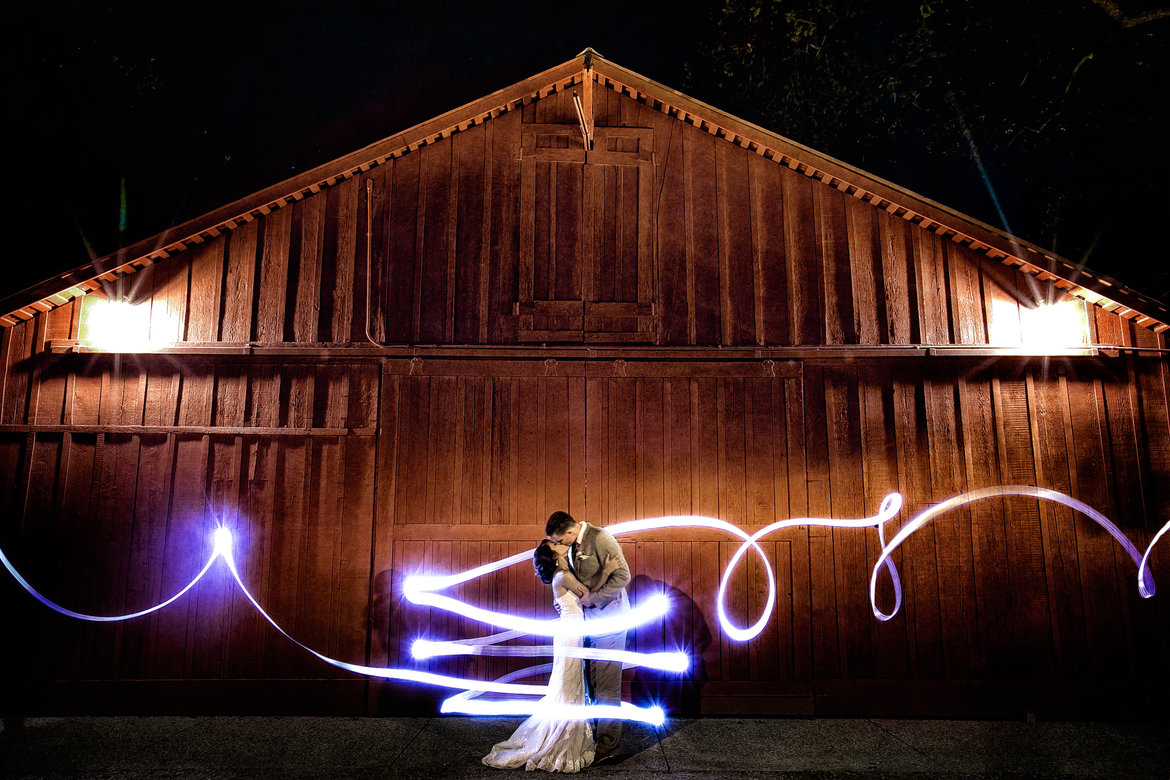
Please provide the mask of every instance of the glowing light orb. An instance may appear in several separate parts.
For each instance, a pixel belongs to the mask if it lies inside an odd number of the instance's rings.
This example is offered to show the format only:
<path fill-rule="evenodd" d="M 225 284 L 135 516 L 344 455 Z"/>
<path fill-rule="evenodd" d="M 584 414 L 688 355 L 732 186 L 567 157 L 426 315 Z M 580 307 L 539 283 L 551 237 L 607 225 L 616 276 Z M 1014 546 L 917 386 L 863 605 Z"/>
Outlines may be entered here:
<path fill-rule="evenodd" d="M 228 558 L 232 555 L 233 535 L 229 528 L 220 525 L 212 534 L 214 554 Z"/>

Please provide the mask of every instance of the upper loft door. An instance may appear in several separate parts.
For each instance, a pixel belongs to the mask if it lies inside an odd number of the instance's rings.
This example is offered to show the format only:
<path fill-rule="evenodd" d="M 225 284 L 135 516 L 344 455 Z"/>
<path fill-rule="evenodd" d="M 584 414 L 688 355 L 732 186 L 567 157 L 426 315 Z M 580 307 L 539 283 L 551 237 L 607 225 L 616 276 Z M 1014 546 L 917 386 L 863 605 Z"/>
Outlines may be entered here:
<path fill-rule="evenodd" d="M 514 312 L 518 317 L 518 339 L 529 342 L 622 343 L 653 343 L 653 193 L 652 130 L 648 128 L 594 127 L 593 150 L 585 151 L 579 124 L 527 124 L 522 127 L 520 264 L 518 300 Z"/>

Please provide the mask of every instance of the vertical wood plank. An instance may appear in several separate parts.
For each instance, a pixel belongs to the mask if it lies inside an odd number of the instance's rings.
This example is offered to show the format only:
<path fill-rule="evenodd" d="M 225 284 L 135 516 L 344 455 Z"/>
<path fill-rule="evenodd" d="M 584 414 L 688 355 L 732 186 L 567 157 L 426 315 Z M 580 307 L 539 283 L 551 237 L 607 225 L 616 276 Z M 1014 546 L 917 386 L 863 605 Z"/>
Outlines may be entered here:
<path fill-rule="evenodd" d="M 688 344 L 720 344 L 719 284 L 718 263 L 718 194 L 716 190 L 715 161 L 715 138 L 692 128 L 685 128 L 683 138 L 684 163 L 686 172 L 685 180 L 688 287 L 689 333 Z"/>
<path fill-rule="evenodd" d="M 718 206 L 718 245 L 720 304 L 720 344 L 741 345 L 755 343 L 756 318 L 754 309 L 755 299 L 754 290 L 759 281 L 755 278 L 751 243 L 752 233 L 749 222 L 751 215 L 751 196 L 748 178 L 748 153 L 728 143 L 715 143 L 716 198 Z"/>
<path fill-rule="evenodd" d="M 484 224 L 490 212 L 485 212 L 485 171 L 487 131 L 483 125 L 453 136 L 453 174 L 456 180 L 457 200 L 454 211 L 457 218 L 453 245 L 456 277 L 453 281 L 452 299 L 454 304 L 452 340 L 457 343 L 482 343 L 481 332 L 486 333 L 484 286 L 489 271 L 484 252 L 485 229 Z"/>
<path fill-rule="evenodd" d="M 293 341 L 313 343 L 318 341 L 319 314 L 321 305 L 321 277 L 326 198 L 319 194 L 297 202 L 293 207 L 299 219 L 300 231 L 298 274 L 295 302 L 292 306 Z"/>
<path fill-rule="evenodd" d="M 1016 662 L 1022 673 L 1038 676 L 1053 673 L 1053 638 L 1049 621 L 1049 596 L 1045 576 L 1045 557 L 1042 542 L 1039 502 L 1031 499 L 1012 499 L 1005 502 L 1005 513 L 1010 513 L 1011 521 L 1005 527 L 1008 561 L 1008 577 L 1013 602 L 1012 637 L 1014 645 L 1022 650 L 1017 653 Z M 992 389 L 1001 467 L 1001 479 L 1004 484 L 1035 484 L 1040 477 L 1036 472 L 1027 387 L 1025 379 L 1001 376 L 993 378 Z"/>
<path fill-rule="evenodd" d="M 833 568 L 833 531 L 824 527 L 811 527 L 808 531 L 808 542 L 812 656 L 813 679 L 833 679 L 842 676 L 839 627 L 837 611 L 838 598 Z M 806 367 L 804 389 L 808 517 L 832 517 L 829 453 L 829 437 L 824 368 Z"/>
<path fill-rule="evenodd" d="M 784 239 L 789 299 L 790 335 L 793 344 L 819 344 L 824 340 L 824 324 L 822 307 L 824 278 L 817 257 L 813 185 L 807 178 L 791 171 L 784 171 L 782 181 Z"/>
<path fill-rule="evenodd" d="M 375 225 L 385 224 L 387 236 L 384 243 L 388 256 L 383 285 L 388 303 L 386 337 L 391 343 L 413 343 L 417 340 L 414 324 L 417 291 L 415 281 L 421 254 L 417 227 L 422 206 L 420 200 L 421 154 L 408 154 L 394 161 L 391 175 L 385 183 L 386 193 L 377 199 L 376 207 L 385 208 L 386 212 L 375 211 Z M 381 246 L 376 240 L 374 245 L 377 250 Z"/>
<path fill-rule="evenodd" d="M 949 297 L 952 302 L 952 319 L 951 328 L 956 344 L 979 344 L 988 342 L 984 319 L 984 309 L 978 259 L 972 251 L 951 242 L 945 242 L 944 246 L 947 263 Z"/>
<path fill-rule="evenodd" d="M 909 232 L 911 228 L 905 221 L 882 210 L 878 215 L 878 228 L 881 251 L 881 260 L 888 331 L 883 335 L 882 343 L 897 344 L 919 343 L 919 325 L 914 256 L 911 248 Z"/>
<path fill-rule="evenodd" d="M 523 221 L 520 216 L 530 213 L 523 210 L 524 184 L 520 159 L 520 112 L 510 112 L 487 124 L 491 140 L 491 225 L 490 254 L 491 292 L 489 340 L 495 343 L 509 343 L 516 340 L 516 320 L 512 312 L 513 302 L 524 299 L 519 288 L 526 244 L 523 238 Z"/>
<path fill-rule="evenodd" d="M 978 617 L 975 603 L 970 508 L 960 507 L 933 520 L 939 608 L 941 617 L 945 674 L 948 679 L 971 679 L 972 655 L 977 646 Z M 949 372 L 937 371 L 924 376 L 924 397 L 927 425 L 930 481 L 933 501 L 942 501 L 961 492 L 964 486 L 964 477 L 956 446 L 960 438 L 956 416 L 956 385 Z"/>
<path fill-rule="evenodd" d="M 252 340 L 254 301 L 253 293 L 258 245 L 258 225 L 255 220 L 235 228 L 229 235 L 224 282 L 224 302 L 219 338 L 227 342 L 244 342 Z"/>
<path fill-rule="evenodd" d="M 1008 568 L 1004 504 L 1000 499 L 978 501 L 970 506 L 970 514 L 978 644 L 971 656 L 972 675 L 1007 676 L 1011 674 L 1013 650 L 1011 632 L 1012 595 L 1009 580 L 1002 575 Z M 966 490 L 1000 484 L 1000 454 L 997 443 L 993 390 L 989 376 L 960 377 L 958 384 Z"/>
<path fill-rule="evenodd" d="M 289 258 L 292 224 L 292 208 L 286 207 L 268 214 L 263 220 L 263 246 L 260 261 L 260 278 L 257 296 L 261 304 L 257 310 L 256 337 L 259 342 L 273 342 L 283 340 L 284 334 L 286 292 L 289 281 Z"/>
<path fill-rule="evenodd" d="M 690 260 L 690 237 L 685 195 L 689 190 L 691 175 L 686 165 L 683 129 L 672 122 L 670 134 L 665 147 L 661 147 L 662 161 L 658 173 L 658 190 L 655 194 L 657 217 L 656 245 L 657 257 L 659 343 L 670 345 L 690 344 L 690 305 L 693 295 Z"/>
<path fill-rule="evenodd" d="M 902 548 L 905 624 L 908 634 L 910 673 L 916 678 L 937 679 L 945 676 L 943 653 L 935 538 L 932 526 L 928 525 L 907 539 Z M 899 371 L 894 376 L 893 391 L 901 493 L 910 498 L 903 510 L 904 519 L 912 517 L 921 511 L 930 492 L 930 473 L 928 460 L 930 448 L 923 374 L 920 370 Z"/>
<path fill-rule="evenodd" d="M 836 518 L 863 517 L 874 511 L 865 504 L 863 465 L 856 454 L 863 451 L 858 371 L 833 367 L 825 370 L 825 398 L 828 427 L 828 460 L 832 516 Z M 848 678 L 867 678 L 875 676 L 875 661 L 871 642 L 870 623 L 873 619 L 868 604 L 867 578 L 863 575 L 871 569 L 867 556 L 867 538 L 873 532 L 857 533 L 849 529 L 831 529 L 835 583 L 840 658 L 842 675 Z"/>
<path fill-rule="evenodd" d="M 811 554 L 808 528 L 797 528 L 789 534 L 792 564 L 793 620 L 793 673 L 796 680 L 807 681 L 812 679 L 814 672 L 812 637 Z M 809 516 L 809 499 L 805 410 L 804 378 L 783 381 L 783 393 L 787 442 L 788 496 L 789 514 L 793 517 Z"/>
<path fill-rule="evenodd" d="M 918 308 L 920 319 L 920 330 L 923 342 L 931 344 L 950 344 L 950 302 L 947 294 L 945 256 L 940 238 L 935 234 L 919 228 L 911 228 L 910 233 L 917 282 Z"/>
<path fill-rule="evenodd" d="M 366 225 L 358 226 L 360 187 L 361 180 L 357 177 L 353 177 L 336 185 L 335 238 L 333 246 L 334 279 L 332 301 L 332 321 L 330 325 L 331 340 L 337 344 L 354 340 L 353 334 L 363 330 L 356 327 L 355 310 L 361 311 L 358 301 L 364 302 L 365 290 L 357 282 L 365 277 L 364 262 L 360 262 L 357 253 L 359 232 L 364 234 Z"/>
<path fill-rule="evenodd" d="M 1083 668 L 1088 659 L 1085 633 L 1083 609 L 1076 557 L 1076 534 L 1072 509 L 1046 501 L 1040 503 L 1041 534 L 1057 670 L 1064 673 L 1077 668 Z M 1059 382 L 1052 378 L 1038 378 L 1031 372 L 1027 378 L 1028 397 L 1034 411 L 1030 419 L 1035 447 L 1034 454 L 1038 483 L 1067 494 L 1071 492 L 1069 464 L 1063 406 L 1068 400 L 1061 397 Z"/>
<path fill-rule="evenodd" d="M 853 296 L 844 192 L 825 186 L 814 186 L 814 210 L 816 222 L 816 248 L 820 259 L 819 270 L 823 280 L 824 299 L 825 337 L 828 344 L 848 344 L 857 343 L 857 331 L 853 306 Z"/>
<path fill-rule="evenodd" d="M 880 344 L 890 329 L 886 314 L 885 287 L 880 240 L 876 209 L 855 198 L 845 198 L 849 274 L 853 297 L 852 304 L 854 330 L 859 344 Z"/>

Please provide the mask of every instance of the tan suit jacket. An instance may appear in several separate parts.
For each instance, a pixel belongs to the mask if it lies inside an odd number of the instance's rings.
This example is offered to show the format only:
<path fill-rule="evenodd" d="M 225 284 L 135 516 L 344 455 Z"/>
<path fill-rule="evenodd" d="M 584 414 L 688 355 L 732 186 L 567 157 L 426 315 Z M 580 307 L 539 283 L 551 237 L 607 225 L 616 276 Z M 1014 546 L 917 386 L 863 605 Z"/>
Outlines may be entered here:
<path fill-rule="evenodd" d="M 600 584 L 601 569 L 609 558 L 616 557 L 621 565 L 611 574 L 601 588 L 591 593 L 590 601 L 594 609 L 586 609 L 586 617 L 596 617 L 598 611 L 609 612 L 628 609 L 626 589 L 631 577 L 630 571 L 619 544 L 613 536 L 604 530 L 582 522 L 577 540 L 568 557 L 570 567 L 577 579 L 592 591 Z"/>

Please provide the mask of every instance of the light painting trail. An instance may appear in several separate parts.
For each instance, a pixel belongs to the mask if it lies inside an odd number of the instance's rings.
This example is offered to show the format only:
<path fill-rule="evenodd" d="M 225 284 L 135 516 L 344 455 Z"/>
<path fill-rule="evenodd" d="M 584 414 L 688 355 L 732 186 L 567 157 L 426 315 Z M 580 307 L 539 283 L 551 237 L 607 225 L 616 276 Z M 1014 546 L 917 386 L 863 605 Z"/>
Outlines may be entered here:
<path fill-rule="evenodd" d="M 202 579 L 221 555 L 221 546 L 223 537 L 220 532 L 228 530 L 220 527 L 213 535 L 213 553 L 201 570 L 190 582 L 174 595 L 158 604 L 136 612 L 120 615 L 102 616 L 79 613 L 59 605 L 45 597 L 30 584 L 16 569 L 0 548 L 0 562 L 25 590 L 43 605 L 56 612 L 70 618 L 93 622 L 118 622 L 148 615 L 165 607 L 182 597 Z"/>
<path fill-rule="evenodd" d="M 777 521 L 750 534 L 722 519 L 690 515 L 637 520 L 605 526 L 614 536 L 671 528 L 706 528 L 726 532 L 742 540 L 722 574 L 715 604 L 721 631 L 735 641 L 749 641 L 760 634 L 774 610 L 776 591 L 775 577 L 759 540 L 777 531 L 798 526 L 823 526 L 839 528 L 876 528 L 882 549 L 870 575 L 869 596 L 874 617 L 885 622 L 897 615 L 902 601 L 901 581 L 891 555 L 906 539 L 940 515 L 983 499 L 1026 497 L 1058 503 L 1083 514 L 1105 529 L 1126 551 L 1137 566 L 1138 591 L 1143 599 L 1155 595 L 1155 583 L 1148 564 L 1153 547 L 1170 529 L 1169 521 L 1154 535 L 1143 554 L 1108 518 L 1083 502 L 1054 490 L 1029 486 L 996 486 L 966 492 L 929 507 L 904 524 L 887 544 L 883 527 L 897 516 L 904 502 L 897 492 L 884 498 L 875 516 L 856 519 L 801 518 Z M 201 581 L 218 559 L 223 561 L 245 598 L 279 633 L 326 664 L 363 676 L 457 689 L 462 692 L 444 701 L 440 711 L 477 715 L 542 715 L 561 718 L 618 718 L 660 725 L 666 716 L 660 707 L 640 707 L 624 702 L 619 705 L 553 705 L 539 698 L 547 692 L 547 685 L 514 681 L 549 673 L 552 665 L 547 663 L 515 671 L 489 682 L 402 668 L 372 667 L 331 658 L 298 641 L 272 618 L 248 589 L 235 563 L 231 530 L 221 525 L 212 533 L 212 553 L 200 572 L 176 594 L 154 606 L 130 614 L 102 616 L 79 613 L 53 602 L 31 586 L 0 549 L 0 561 L 17 582 L 41 604 L 69 618 L 95 622 L 115 622 L 137 618 L 160 610 L 182 597 Z M 436 608 L 506 630 L 487 636 L 448 641 L 417 638 L 410 647 L 413 658 L 420 660 L 445 656 L 492 656 L 547 657 L 554 655 L 553 645 L 504 645 L 500 643 L 526 635 L 554 637 L 595 635 L 630 630 L 669 613 L 669 599 L 662 593 L 650 595 L 623 616 L 582 622 L 536 619 L 483 609 L 438 592 L 531 559 L 527 551 L 462 572 L 442 575 L 417 575 L 406 578 L 402 593 L 411 604 Z M 758 555 L 768 579 L 768 597 L 760 618 L 746 628 L 733 624 L 725 609 L 727 586 L 740 560 L 751 550 Z M 643 653 L 578 647 L 560 649 L 570 657 L 610 661 L 679 673 L 689 670 L 690 659 L 682 652 Z M 877 579 L 884 566 L 894 588 L 894 606 L 886 613 L 877 604 Z M 484 693 L 531 698 L 478 699 Z"/>

